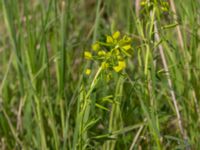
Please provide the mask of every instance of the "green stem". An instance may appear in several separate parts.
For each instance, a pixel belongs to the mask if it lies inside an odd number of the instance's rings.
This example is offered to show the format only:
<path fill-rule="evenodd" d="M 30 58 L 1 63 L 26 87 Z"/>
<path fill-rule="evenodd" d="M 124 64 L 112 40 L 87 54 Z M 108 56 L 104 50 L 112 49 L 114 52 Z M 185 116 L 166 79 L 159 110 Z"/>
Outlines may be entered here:
<path fill-rule="evenodd" d="M 101 66 L 96 73 L 93 79 L 87 92 L 84 95 L 84 90 L 81 90 L 80 97 L 78 101 L 76 123 L 75 132 L 74 130 L 73 144 L 73 148 L 71 149 L 76 150 L 77 148 L 79 149 L 83 149 L 84 144 L 85 145 L 84 141 L 87 141 L 87 128 L 85 128 L 87 125 L 88 120 L 90 116 L 90 110 L 95 104 L 90 98 L 90 96 L 93 90 L 97 84 L 98 83 L 99 75 L 101 74 L 102 68 Z"/>

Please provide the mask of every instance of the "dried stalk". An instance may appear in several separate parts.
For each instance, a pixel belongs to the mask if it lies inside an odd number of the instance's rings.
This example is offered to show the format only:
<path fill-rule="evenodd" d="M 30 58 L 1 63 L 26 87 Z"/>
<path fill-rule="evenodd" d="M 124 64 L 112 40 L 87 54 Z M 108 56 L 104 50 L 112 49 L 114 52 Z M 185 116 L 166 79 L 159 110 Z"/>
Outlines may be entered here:
<path fill-rule="evenodd" d="M 176 28 L 178 36 L 178 39 L 181 50 L 184 50 L 184 46 L 183 39 L 181 32 L 180 26 L 178 25 L 177 24 Z M 175 23 L 179 23 L 177 21 L 177 17 L 176 8 L 173 0 L 169 0 L 170 5 L 173 13 L 173 16 Z"/>
<path fill-rule="evenodd" d="M 140 0 L 135 0 L 135 8 L 136 16 L 139 17 L 140 5 Z"/>
<path fill-rule="evenodd" d="M 133 150 L 135 145 L 136 145 L 136 143 L 139 138 L 140 134 L 142 131 L 144 127 L 144 125 L 141 125 L 139 129 L 136 134 L 136 136 L 135 136 L 129 149 L 129 150 Z M 143 121 L 146 122 L 146 119 Z"/>
<path fill-rule="evenodd" d="M 185 132 L 184 131 L 183 125 L 181 117 L 179 110 L 178 103 L 176 98 L 175 93 L 173 89 L 172 81 L 170 77 L 168 66 L 167 62 L 165 57 L 163 48 L 161 44 L 158 45 L 160 46 L 158 46 L 160 54 L 164 68 L 166 74 L 168 85 L 170 89 L 170 92 L 171 96 L 175 109 L 178 121 L 179 128 L 184 140 L 187 142 L 188 140 L 188 138 Z M 155 39 L 157 42 L 160 41 L 160 37 L 158 31 L 158 29 L 156 21 L 154 23 L 155 35 Z M 188 149 L 190 149 L 189 147 Z"/>

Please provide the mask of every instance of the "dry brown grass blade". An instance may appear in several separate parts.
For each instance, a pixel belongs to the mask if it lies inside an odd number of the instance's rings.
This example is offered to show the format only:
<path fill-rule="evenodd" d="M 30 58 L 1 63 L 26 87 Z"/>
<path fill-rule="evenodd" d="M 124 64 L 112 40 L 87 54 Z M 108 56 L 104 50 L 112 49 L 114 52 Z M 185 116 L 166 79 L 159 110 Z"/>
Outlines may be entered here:
<path fill-rule="evenodd" d="M 181 32 L 180 26 L 178 24 L 176 27 L 178 38 L 179 45 L 182 51 L 184 50 L 184 45 L 183 38 Z M 173 17 L 175 22 L 178 23 L 177 20 L 177 14 L 175 4 L 173 0 L 169 0 L 170 6 L 173 13 Z"/>
<path fill-rule="evenodd" d="M 135 0 L 135 8 L 136 16 L 139 17 L 140 5 L 140 0 Z"/>
<path fill-rule="evenodd" d="M 179 128 L 184 140 L 185 140 L 187 143 L 188 139 L 186 132 L 184 130 L 182 121 L 181 116 L 179 109 L 178 104 L 173 87 L 172 81 L 170 77 L 168 66 L 165 56 L 163 47 L 160 43 L 158 47 L 159 48 L 159 52 L 162 60 L 163 65 L 166 75 L 168 84 L 170 91 L 171 96 L 175 109 L 178 121 Z M 160 41 L 160 37 L 158 31 L 158 29 L 156 21 L 154 23 L 155 35 L 155 39 L 156 41 Z M 187 150 L 190 150 L 190 148 L 187 148 Z"/>

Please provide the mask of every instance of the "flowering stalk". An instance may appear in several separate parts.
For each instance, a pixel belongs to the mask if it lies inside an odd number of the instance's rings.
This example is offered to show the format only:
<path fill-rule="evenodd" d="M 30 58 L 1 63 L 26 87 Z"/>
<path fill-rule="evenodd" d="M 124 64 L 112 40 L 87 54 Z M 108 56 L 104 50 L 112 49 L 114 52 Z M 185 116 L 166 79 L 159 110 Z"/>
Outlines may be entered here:
<path fill-rule="evenodd" d="M 77 114 L 79 119 L 78 119 L 76 124 L 81 124 L 76 127 L 75 132 L 75 136 L 77 136 L 73 139 L 79 139 L 78 144 L 80 147 L 80 149 L 87 145 L 88 140 L 87 135 L 89 126 L 95 122 L 92 118 L 90 121 L 90 112 L 92 107 L 95 106 L 95 101 L 91 99 L 90 95 L 96 86 L 99 80 L 100 75 L 102 75 L 102 77 L 106 77 L 107 81 L 109 81 L 112 76 L 112 73 L 120 73 L 126 68 L 126 64 L 125 60 L 129 57 L 131 56 L 131 50 L 133 50 L 131 43 L 132 39 L 128 36 L 126 35 L 122 37 L 124 38 L 120 38 L 120 32 L 118 31 L 114 33 L 115 34 L 105 36 L 107 37 L 105 42 L 99 41 L 95 42 L 92 46 L 92 51 L 85 50 L 84 55 L 85 59 L 89 60 L 90 61 L 94 61 L 98 63 L 98 69 L 94 77 L 89 86 L 88 90 L 84 93 L 83 92 L 83 96 L 80 101 L 81 102 L 78 108 Z M 116 121 L 112 119 L 115 114 L 114 114 L 116 111 L 119 112 L 119 108 L 114 103 L 112 106 L 111 120 L 110 121 L 109 129 L 112 129 L 112 123 Z M 90 68 L 86 68 L 85 73 L 88 77 L 92 72 Z M 74 142 L 75 147 L 77 147 L 77 145 L 75 141 Z M 113 147 L 116 144 L 112 143 Z"/>
<path fill-rule="evenodd" d="M 88 124 L 91 124 L 87 121 L 89 121 L 91 107 L 95 104 L 93 102 L 90 98 L 90 96 L 93 90 L 97 84 L 98 82 L 98 80 L 102 70 L 102 67 L 100 67 L 96 73 L 93 79 L 87 92 L 79 95 L 82 95 L 79 101 L 80 103 L 78 105 L 77 117 L 75 131 L 73 145 L 73 149 L 76 149 L 78 147 L 81 149 L 83 149 L 84 146 L 87 145 L 88 138 L 87 137 Z M 82 91 L 84 91 L 83 88 Z"/>

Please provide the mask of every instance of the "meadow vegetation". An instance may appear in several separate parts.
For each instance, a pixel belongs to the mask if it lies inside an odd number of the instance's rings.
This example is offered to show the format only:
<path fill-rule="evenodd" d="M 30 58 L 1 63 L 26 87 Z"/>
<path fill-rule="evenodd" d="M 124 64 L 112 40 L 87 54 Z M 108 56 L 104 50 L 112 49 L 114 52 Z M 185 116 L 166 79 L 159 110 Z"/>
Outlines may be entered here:
<path fill-rule="evenodd" d="M 146 149 L 151 150 L 180 150 L 184 149 L 191 150 L 200 150 L 200 36 L 200 2 L 195 0 L 73 0 L 0 0 L 0 150 L 31 149 L 40 150 L 134 150 Z"/>

